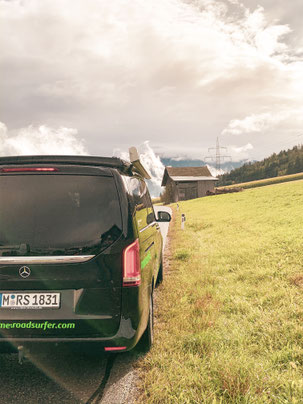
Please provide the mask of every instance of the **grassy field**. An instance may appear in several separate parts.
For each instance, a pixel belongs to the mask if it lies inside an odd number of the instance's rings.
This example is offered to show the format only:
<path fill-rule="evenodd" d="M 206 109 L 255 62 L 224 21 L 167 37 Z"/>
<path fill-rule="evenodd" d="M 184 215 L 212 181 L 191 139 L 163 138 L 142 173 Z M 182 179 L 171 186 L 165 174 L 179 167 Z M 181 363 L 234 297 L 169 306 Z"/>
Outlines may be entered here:
<path fill-rule="evenodd" d="M 161 202 L 161 198 L 159 197 L 153 197 L 152 200 L 153 204 L 160 204 Z"/>
<path fill-rule="evenodd" d="M 295 181 L 302 179 L 303 179 L 303 173 L 298 173 L 294 174 L 270 178 L 259 180 L 247 182 L 226 186 L 218 187 L 217 189 L 231 188 L 240 187 L 246 189 L 264 186 L 269 185 L 286 182 Z"/>
<path fill-rule="evenodd" d="M 171 233 L 171 258 L 169 264 L 169 272 L 158 290 L 154 347 L 149 354 L 139 360 L 138 366 L 142 376 L 139 403 L 205 403 L 215 404 L 270 403 L 274 404 L 303 403 L 303 194 L 303 180 L 248 190 L 244 193 L 230 194 L 198 199 L 180 203 L 181 211 L 175 213 L 175 220 Z M 180 229 L 180 213 L 185 213 L 187 218 L 185 231 Z"/>

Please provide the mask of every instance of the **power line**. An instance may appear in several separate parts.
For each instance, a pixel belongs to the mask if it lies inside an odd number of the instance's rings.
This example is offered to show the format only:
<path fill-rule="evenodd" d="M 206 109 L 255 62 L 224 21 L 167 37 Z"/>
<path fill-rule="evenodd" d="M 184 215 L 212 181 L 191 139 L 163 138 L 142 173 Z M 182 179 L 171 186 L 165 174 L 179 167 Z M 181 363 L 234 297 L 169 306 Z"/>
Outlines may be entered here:
<path fill-rule="evenodd" d="M 227 150 L 227 147 L 220 146 L 219 142 L 219 138 L 217 136 L 216 143 L 216 147 L 210 148 L 208 148 L 208 152 L 211 150 L 215 150 L 215 155 L 210 156 L 206 156 L 205 159 L 207 159 L 209 158 L 213 160 L 215 159 L 216 164 L 215 166 L 216 170 L 220 170 L 221 168 L 221 159 L 224 160 L 224 158 L 230 158 L 231 160 L 231 156 L 229 155 L 222 155 L 220 150 L 223 149 Z"/>
<path fill-rule="evenodd" d="M 303 138 L 302 140 L 303 133 L 298 135 L 292 135 L 285 139 L 276 140 L 274 141 L 274 145 L 278 145 L 278 147 L 280 147 L 287 148 L 296 146 L 301 146 Z M 273 152 L 273 145 L 272 143 L 265 146 L 265 150 L 269 150 Z M 264 151 L 264 147 L 263 145 L 263 149 Z"/>

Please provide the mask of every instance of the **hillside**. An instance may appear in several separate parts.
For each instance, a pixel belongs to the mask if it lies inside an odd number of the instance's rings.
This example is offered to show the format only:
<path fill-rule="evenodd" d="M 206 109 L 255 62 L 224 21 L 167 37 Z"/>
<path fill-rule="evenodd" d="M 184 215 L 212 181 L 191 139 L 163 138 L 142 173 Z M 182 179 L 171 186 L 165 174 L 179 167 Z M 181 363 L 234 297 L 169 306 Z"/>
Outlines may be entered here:
<path fill-rule="evenodd" d="M 276 184 L 293 181 L 302 180 L 303 178 L 303 172 L 299 172 L 301 173 L 292 174 L 270 178 L 263 179 L 254 181 L 252 181 L 230 185 L 218 187 L 217 188 L 218 191 L 236 188 L 244 189 L 255 188 L 270 185 Z"/>
<path fill-rule="evenodd" d="M 286 151 L 284 150 L 277 154 L 275 153 L 261 161 L 252 163 L 247 163 L 240 167 L 233 170 L 229 173 L 220 176 L 218 186 L 222 186 L 235 184 L 269 178 L 302 172 L 303 172 L 303 147 L 296 146 Z"/>
<path fill-rule="evenodd" d="M 302 330 L 303 308 L 302 208 L 303 202 L 303 180 L 247 190 L 243 193 L 229 194 L 179 202 L 180 210 L 175 210 L 173 226 L 170 231 L 170 253 L 166 261 L 164 282 L 157 291 L 155 311 L 156 318 L 154 347 L 148 355 L 140 360 L 138 366 L 141 376 L 142 393 L 139 403 L 149 404 L 160 403 L 249 404 L 303 403 L 303 335 Z M 186 215 L 185 230 L 180 229 L 181 213 Z"/>

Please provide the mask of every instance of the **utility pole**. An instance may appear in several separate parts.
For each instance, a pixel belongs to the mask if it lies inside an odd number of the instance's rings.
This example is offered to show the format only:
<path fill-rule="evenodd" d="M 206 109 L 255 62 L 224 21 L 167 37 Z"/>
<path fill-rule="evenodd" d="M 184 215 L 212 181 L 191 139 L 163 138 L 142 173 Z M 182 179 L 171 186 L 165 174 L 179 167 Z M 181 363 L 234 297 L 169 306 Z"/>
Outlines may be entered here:
<path fill-rule="evenodd" d="M 224 158 L 230 158 L 231 160 L 231 156 L 227 155 L 222 155 L 220 151 L 222 149 L 228 150 L 227 149 L 227 147 L 220 146 L 219 142 L 219 138 L 217 136 L 216 143 L 216 147 L 214 148 L 208 148 L 208 152 L 212 150 L 215 150 L 215 155 L 211 156 L 206 156 L 205 159 L 209 158 L 216 161 L 216 165 L 215 167 L 218 172 L 221 168 L 221 159 L 224 160 Z"/>

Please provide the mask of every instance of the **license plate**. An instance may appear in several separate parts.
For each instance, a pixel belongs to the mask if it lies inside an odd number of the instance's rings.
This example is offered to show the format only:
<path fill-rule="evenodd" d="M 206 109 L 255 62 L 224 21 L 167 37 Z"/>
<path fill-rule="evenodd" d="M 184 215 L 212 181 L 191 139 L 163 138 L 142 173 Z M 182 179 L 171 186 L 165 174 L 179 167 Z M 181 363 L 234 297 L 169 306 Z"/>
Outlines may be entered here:
<path fill-rule="evenodd" d="M 0 293 L 0 308 L 21 309 L 32 309 L 55 308 L 60 308 L 60 293 Z"/>

